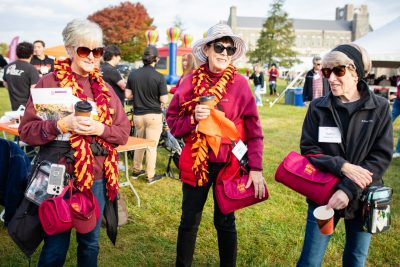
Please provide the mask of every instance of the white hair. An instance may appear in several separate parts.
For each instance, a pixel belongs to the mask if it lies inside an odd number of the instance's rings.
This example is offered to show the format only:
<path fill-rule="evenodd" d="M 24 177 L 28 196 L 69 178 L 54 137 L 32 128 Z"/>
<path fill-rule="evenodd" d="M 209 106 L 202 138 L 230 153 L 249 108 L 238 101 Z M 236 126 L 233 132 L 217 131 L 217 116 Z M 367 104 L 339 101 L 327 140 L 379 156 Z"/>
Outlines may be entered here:
<path fill-rule="evenodd" d="M 102 30 L 98 24 L 94 22 L 90 21 L 86 19 L 74 19 L 67 24 L 62 33 L 64 44 L 66 48 L 78 46 L 82 43 L 94 43 L 99 47 L 103 46 L 103 34 Z"/>
<path fill-rule="evenodd" d="M 313 59 L 312 60 L 313 65 L 316 61 L 318 61 L 322 60 L 321 56 L 317 55 L 314 55 Z"/>

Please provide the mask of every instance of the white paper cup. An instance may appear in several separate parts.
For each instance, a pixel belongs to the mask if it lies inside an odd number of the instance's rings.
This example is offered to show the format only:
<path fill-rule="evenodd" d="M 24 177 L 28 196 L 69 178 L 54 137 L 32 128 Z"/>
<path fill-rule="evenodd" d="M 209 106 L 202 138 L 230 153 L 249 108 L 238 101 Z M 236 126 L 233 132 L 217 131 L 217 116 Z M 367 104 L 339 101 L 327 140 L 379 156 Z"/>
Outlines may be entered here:
<path fill-rule="evenodd" d="M 314 216 L 317 220 L 318 225 L 321 233 L 326 235 L 330 235 L 333 233 L 334 229 L 334 217 L 333 219 L 334 214 L 334 210 L 330 207 L 328 210 L 326 206 L 320 206 L 315 209 L 313 213 Z"/>

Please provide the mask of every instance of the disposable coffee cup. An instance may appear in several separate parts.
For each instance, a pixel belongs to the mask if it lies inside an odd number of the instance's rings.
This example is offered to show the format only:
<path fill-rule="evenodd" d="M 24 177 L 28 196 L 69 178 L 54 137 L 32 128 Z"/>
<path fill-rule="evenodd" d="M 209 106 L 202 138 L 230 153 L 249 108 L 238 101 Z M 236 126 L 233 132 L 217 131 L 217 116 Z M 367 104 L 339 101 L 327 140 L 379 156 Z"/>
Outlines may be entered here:
<path fill-rule="evenodd" d="M 318 226 L 321 233 L 325 235 L 330 235 L 333 233 L 334 229 L 334 211 L 332 208 L 328 208 L 325 206 L 319 206 L 321 207 L 317 207 L 314 211 L 313 214 L 317 221 Z"/>
<path fill-rule="evenodd" d="M 87 101 L 80 101 L 76 103 L 74 107 L 75 111 L 75 116 L 79 116 L 90 117 L 91 115 L 92 108 L 91 104 Z"/>
<path fill-rule="evenodd" d="M 208 95 L 210 96 L 201 96 L 199 100 L 200 100 L 200 104 L 206 105 L 210 107 L 211 108 L 213 108 L 215 105 L 214 98 L 216 98 L 212 95 Z"/>

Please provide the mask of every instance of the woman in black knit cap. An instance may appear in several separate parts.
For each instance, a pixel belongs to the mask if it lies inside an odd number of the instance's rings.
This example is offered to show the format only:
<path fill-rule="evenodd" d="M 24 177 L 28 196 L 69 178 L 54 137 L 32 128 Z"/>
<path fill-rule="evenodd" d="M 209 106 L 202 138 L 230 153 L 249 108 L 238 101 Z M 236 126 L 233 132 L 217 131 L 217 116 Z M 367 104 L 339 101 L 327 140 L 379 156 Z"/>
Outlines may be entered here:
<path fill-rule="evenodd" d="M 365 265 L 372 234 L 362 231 L 361 208 L 360 196 L 363 190 L 369 186 L 383 184 L 382 178 L 391 161 L 393 146 L 392 128 L 389 104 L 387 100 L 372 93 L 364 79 L 371 68 L 371 62 L 367 53 L 363 48 L 353 44 L 344 44 L 335 48 L 324 57 L 322 63 L 322 73 L 329 80 L 331 92 L 325 96 L 312 101 L 304 121 L 300 146 L 302 155 L 313 154 L 320 154 L 310 158 L 310 162 L 317 168 L 332 173 L 341 179 L 336 188 L 335 192 L 328 202 L 327 207 L 334 209 L 334 225 L 336 226 L 340 218 L 344 218 L 346 237 L 342 261 L 342 265 L 356 267 Z M 308 214 L 307 218 L 304 245 L 297 266 L 321 266 L 326 249 L 331 236 L 321 234 L 313 214 L 316 204 L 308 200 Z"/>

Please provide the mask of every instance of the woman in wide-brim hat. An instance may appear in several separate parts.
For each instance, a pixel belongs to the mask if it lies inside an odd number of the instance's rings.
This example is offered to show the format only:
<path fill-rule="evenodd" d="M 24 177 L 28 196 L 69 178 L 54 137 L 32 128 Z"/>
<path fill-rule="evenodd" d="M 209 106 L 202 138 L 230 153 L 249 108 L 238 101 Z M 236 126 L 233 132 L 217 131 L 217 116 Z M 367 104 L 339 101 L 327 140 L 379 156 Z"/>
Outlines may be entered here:
<path fill-rule="evenodd" d="M 232 141 L 222 138 L 217 155 L 212 151 L 205 135 L 196 130 L 198 123 L 210 117 L 210 107 L 199 102 L 201 96 L 213 96 L 217 108 L 225 113 L 225 117 L 234 123 L 242 141 L 247 144 L 248 152 L 249 182 L 246 186 L 255 186 L 255 197 L 260 198 L 265 196 L 265 181 L 262 175 L 263 136 L 255 101 L 246 79 L 238 73 L 232 63 L 241 57 L 247 51 L 243 39 L 233 33 L 228 25 L 219 23 L 210 28 L 204 38 L 196 42 L 193 47 L 193 53 L 203 64 L 181 83 L 170 104 L 167 113 L 167 121 L 173 135 L 179 138 L 184 138 L 185 146 L 180 157 L 180 177 L 183 183 L 182 215 L 178 233 L 176 266 L 190 266 L 192 262 L 198 227 L 200 222 L 203 209 L 210 188 L 214 187 L 217 177 L 221 177 L 230 172 L 234 162 L 238 165 L 238 161 L 232 153 Z M 234 212 L 223 215 L 214 198 L 214 224 L 217 231 L 220 261 L 222 266 L 236 266 L 237 238 Z"/>

